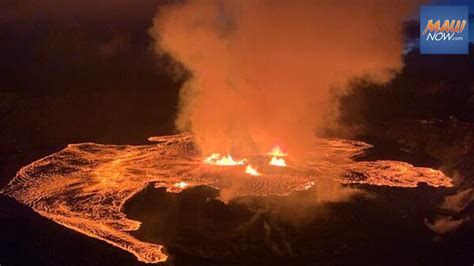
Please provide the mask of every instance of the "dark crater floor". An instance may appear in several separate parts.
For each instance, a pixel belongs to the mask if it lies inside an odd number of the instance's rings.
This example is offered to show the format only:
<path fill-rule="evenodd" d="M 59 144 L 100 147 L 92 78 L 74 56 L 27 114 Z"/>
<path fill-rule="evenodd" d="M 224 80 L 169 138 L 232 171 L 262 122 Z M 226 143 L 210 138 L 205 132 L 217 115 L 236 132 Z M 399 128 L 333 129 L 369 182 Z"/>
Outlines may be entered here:
<path fill-rule="evenodd" d="M 287 196 L 255 197 L 242 197 L 225 204 L 217 199 L 219 192 L 211 188 L 203 186 L 187 189 L 180 193 L 168 193 L 164 188 L 156 189 L 151 185 L 126 203 L 125 208 L 128 217 L 142 222 L 141 228 L 133 234 L 140 240 L 164 244 L 170 257 L 169 262 L 181 265 L 231 265 L 235 264 L 254 265 L 296 264 L 301 265 L 369 264 L 376 265 L 398 264 L 423 265 L 471 265 L 474 253 L 473 238 L 474 227 L 472 223 L 466 224 L 457 231 L 446 236 L 438 237 L 425 225 L 425 219 L 432 219 L 437 213 L 437 209 L 449 189 L 436 189 L 422 185 L 415 189 L 363 186 L 358 187 L 369 192 L 369 197 L 358 197 L 349 202 L 320 204 L 314 203 L 314 191 L 295 192 Z"/>

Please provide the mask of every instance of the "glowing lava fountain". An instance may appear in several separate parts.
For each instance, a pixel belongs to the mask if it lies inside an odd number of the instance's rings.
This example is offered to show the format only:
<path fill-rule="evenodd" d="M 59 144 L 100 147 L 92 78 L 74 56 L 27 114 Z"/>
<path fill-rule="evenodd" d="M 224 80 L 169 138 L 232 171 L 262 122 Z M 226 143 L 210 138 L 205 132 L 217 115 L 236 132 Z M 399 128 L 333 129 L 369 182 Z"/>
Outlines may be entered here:
<path fill-rule="evenodd" d="M 216 153 L 213 153 L 213 154 L 204 160 L 203 161 L 208 164 L 213 164 L 223 166 L 228 166 L 243 165 L 248 160 L 244 159 L 240 160 L 237 161 L 233 159 L 231 155 L 228 154 L 228 155 L 221 157 L 220 154 Z"/>
<path fill-rule="evenodd" d="M 269 163 L 270 165 L 282 167 L 286 167 L 287 165 L 284 159 L 282 158 L 278 158 L 275 156 L 274 155 Z"/>
<path fill-rule="evenodd" d="M 267 153 L 267 155 L 274 156 L 287 156 L 288 154 L 283 152 L 281 148 L 278 145 L 274 147 L 271 151 Z"/>
<path fill-rule="evenodd" d="M 255 176 L 260 176 L 261 174 L 254 168 L 250 165 L 247 165 L 245 172 L 245 173 Z"/>

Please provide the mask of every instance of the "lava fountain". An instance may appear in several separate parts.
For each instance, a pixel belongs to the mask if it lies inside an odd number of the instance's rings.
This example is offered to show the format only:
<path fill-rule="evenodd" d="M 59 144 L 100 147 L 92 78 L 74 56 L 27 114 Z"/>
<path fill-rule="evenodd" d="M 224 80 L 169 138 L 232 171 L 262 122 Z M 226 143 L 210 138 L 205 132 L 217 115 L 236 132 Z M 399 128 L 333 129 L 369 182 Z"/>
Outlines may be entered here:
<path fill-rule="evenodd" d="M 228 155 L 221 157 L 219 153 L 214 153 L 207 158 L 202 161 L 206 162 L 204 163 L 217 165 L 224 166 L 229 166 L 242 165 L 248 160 L 244 159 L 235 161 L 229 153 Z"/>
<path fill-rule="evenodd" d="M 282 158 L 278 158 L 275 156 L 273 156 L 269 163 L 270 165 L 282 167 L 286 167 L 287 165 L 284 159 Z"/>
<path fill-rule="evenodd" d="M 269 152 L 266 154 L 271 156 L 278 157 L 287 156 L 288 154 L 283 152 L 279 145 L 276 146 Z"/>
<path fill-rule="evenodd" d="M 249 174 L 253 176 L 260 176 L 261 174 L 254 168 L 250 165 L 247 165 L 245 172 L 245 173 Z"/>

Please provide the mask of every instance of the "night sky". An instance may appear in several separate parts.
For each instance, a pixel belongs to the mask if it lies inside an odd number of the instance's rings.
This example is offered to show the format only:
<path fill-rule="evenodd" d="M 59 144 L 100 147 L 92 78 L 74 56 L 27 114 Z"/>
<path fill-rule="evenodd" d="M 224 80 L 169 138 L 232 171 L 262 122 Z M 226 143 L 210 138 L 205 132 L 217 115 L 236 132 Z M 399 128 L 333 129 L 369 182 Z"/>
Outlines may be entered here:
<path fill-rule="evenodd" d="M 165 56 L 158 57 L 153 50 L 152 39 L 148 33 L 157 9 L 164 1 L 141 0 L 101 1 L 57 0 L 35 1 L 30 0 L 18 1 L 13 0 L 0 2 L 0 113 L 0 126 L 3 130 L 3 136 L 0 141 L 1 150 L 12 151 L 29 142 L 38 143 L 84 141 L 89 140 L 124 142 L 138 142 L 150 135 L 174 132 L 174 122 L 178 91 L 182 81 L 173 79 L 169 73 L 170 59 Z M 474 6 L 473 1 L 440 1 L 435 4 L 467 4 Z M 416 24 L 407 33 L 407 41 L 418 36 Z"/>

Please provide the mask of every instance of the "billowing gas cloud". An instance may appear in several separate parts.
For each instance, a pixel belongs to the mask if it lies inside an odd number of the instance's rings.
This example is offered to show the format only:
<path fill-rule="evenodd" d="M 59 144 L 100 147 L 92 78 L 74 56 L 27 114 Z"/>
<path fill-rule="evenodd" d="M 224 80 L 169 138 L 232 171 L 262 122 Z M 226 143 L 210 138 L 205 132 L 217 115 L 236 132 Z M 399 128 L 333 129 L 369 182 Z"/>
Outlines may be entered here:
<path fill-rule="evenodd" d="M 384 0 L 334 1 L 323 0 L 319 1 L 262 0 L 256 1 L 191 0 L 163 7 L 156 16 L 151 33 L 155 39 L 157 51 L 171 54 L 191 72 L 192 76 L 182 89 L 180 112 L 176 122 L 179 130 L 190 130 L 196 134 L 197 143 L 204 153 L 217 152 L 240 152 L 250 147 L 257 147 L 264 151 L 276 144 L 284 145 L 291 154 L 302 154 L 311 144 L 316 130 L 331 126 L 336 115 L 337 105 L 331 99 L 344 88 L 351 79 L 362 76 L 376 82 L 387 82 L 402 67 L 401 54 L 403 48 L 401 21 L 417 8 L 417 1 Z"/>

